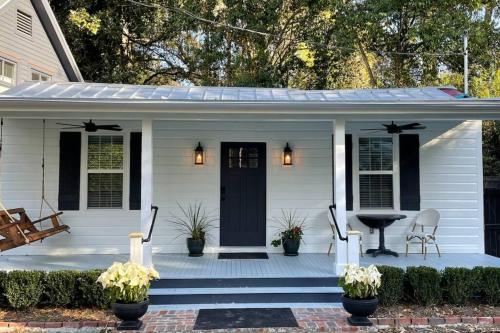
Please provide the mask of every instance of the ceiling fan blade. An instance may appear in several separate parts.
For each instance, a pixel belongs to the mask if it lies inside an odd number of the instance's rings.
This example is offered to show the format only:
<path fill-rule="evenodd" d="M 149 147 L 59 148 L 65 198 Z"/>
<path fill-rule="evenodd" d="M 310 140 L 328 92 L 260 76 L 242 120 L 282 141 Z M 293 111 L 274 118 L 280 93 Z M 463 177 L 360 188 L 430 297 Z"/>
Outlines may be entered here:
<path fill-rule="evenodd" d="M 417 126 L 412 128 L 414 130 L 419 130 L 426 129 L 426 126 Z"/>
<path fill-rule="evenodd" d="M 58 125 L 69 126 L 78 127 L 82 127 L 82 125 L 73 124 L 61 123 L 55 123 Z"/>
<path fill-rule="evenodd" d="M 96 127 L 99 131 L 99 129 L 104 130 L 118 131 L 122 131 L 122 128 L 118 125 L 97 125 Z"/>
<path fill-rule="evenodd" d="M 399 128 L 404 129 L 411 129 L 413 128 L 422 125 L 419 123 L 410 123 L 412 124 L 407 124 L 398 126 Z"/>

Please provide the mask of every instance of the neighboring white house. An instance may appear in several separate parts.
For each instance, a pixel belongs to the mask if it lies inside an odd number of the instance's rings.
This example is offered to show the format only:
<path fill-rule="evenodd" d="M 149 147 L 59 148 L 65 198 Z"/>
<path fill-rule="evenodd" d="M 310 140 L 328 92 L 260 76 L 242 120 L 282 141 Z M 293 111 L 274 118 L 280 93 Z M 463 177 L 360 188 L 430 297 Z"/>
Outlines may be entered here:
<path fill-rule="evenodd" d="M 47 0 L 0 0 L 0 92 L 25 82 L 37 81 L 46 82 L 83 82 L 83 79 L 75 62 L 54 15 Z"/>
<path fill-rule="evenodd" d="M 321 91 L 286 89 L 199 87 L 182 88 L 80 83 L 32 83 L 13 88 L 0 96 L 0 116 L 4 118 L 1 164 L 1 197 L 7 207 L 25 207 L 31 215 L 38 216 L 41 196 L 41 154 L 44 141 L 42 119 L 46 119 L 45 144 L 46 197 L 52 205 L 64 211 L 63 221 L 71 227 L 71 234 L 60 234 L 38 243 L 11 250 L 8 254 L 59 254 L 128 253 L 128 233 L 149 230 L 151 203 L 159 207 L 157 224 L 153 233 L 152 251 L 165 253 L 186 252 L 185 240 L 168 221 L 173 214 L 180 214 L 177 204 L 202 203 L 217 219 L 218 228 L 212 231 L 207 251 L 258 249 L 282 251 L 269 246 L 277 231 L 275 219 L 284 210 L 295 210 L 308 221 L 301 252 L 327 253 L 332 236 L 327 216 L 327 206 L 336 201 L 340 228 L 345 231 L 347 222 L 362 232 L 365 249 L 378 246 L 378 232 L 372 233 L 356 219 L 355 214 L 362 212 L 401 212 L 409 217 L 386 229 L 387 247 L 404 252 L 404 237 L 416 212 L 426 208 L 435 208 L 442 214 L 437 239 L 444 253 L 484 253 L 481 119 L 500 119 L 500 100 L 459 99 L 449 94 L 450 89 L 433 88 Z M 99 124 L 118 124 L 123 132 L 70 130 L 56 123 L 78 124 L 90 119 Z M 392 121 L 401 124 L 418 122 L 427 128 L 394 134 L 374 130 Z M 201 166 L 194 163 L 194 152 L 199 142 L 206 158 Z M 283 165 L 283 153 L 287 143 L 293 151 L 292 166 Z M 337 261 L 344 251 L 341 242 L 337 242 Z"/>

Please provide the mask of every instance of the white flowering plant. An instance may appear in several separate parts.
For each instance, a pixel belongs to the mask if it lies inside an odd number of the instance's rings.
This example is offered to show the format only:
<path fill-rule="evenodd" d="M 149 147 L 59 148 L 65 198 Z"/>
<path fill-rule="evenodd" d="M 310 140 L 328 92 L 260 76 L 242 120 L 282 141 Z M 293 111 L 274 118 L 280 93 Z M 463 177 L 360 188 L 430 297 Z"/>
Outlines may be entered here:
<path fill-rule="evenodd" d="M 116 262 L 100 275 L 97 280 L 109 295 L 113 302 L 128 303 L 138 303 L 147 299 L 151 280 L 159 279 L 159 273 L 153 268 L 148 268 L 130 261 L 125 263 Z"/>
<path fill-rule="evenodd" d="M 353 299 L 370 299 L 376 296 L 381 285 L 381 277 L 382 275 L 374 265 L 370 265 L 369 267 L 360 267 L 356 265 L 347 265 L 340 277 L 339 282 L 339 286 L 343 288 L 346 297 Z"/>

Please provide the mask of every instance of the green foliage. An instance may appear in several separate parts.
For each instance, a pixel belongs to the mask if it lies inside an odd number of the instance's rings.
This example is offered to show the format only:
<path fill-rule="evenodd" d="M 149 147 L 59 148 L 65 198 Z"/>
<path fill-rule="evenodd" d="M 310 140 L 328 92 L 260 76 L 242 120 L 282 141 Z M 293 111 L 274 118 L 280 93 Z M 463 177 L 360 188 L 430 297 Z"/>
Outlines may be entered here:
<path fill-rule="evenodd" d="M 484 300 L 489 304 L 497 306 L 500 305 L 500 267 L 485 267 L 481 269 L 482 275 L 482 283 L 483 287 L 482 289 L 484 296 Z"/>
<path fill-rule="evenodd" d="M 72 306 L 74 303 L 77 289 L 76 283 L 79 272 L 74 271 L 58 271 L 50 272 L 45 276 L 43 292 L 43 303 L 52 305 L 53 306 L 63 307 Z"/>
<path fill-rule="evenodd" d="M 469 301 L 473 295 L 475 285 L 474 276 L 471 269 L 463 268 L 449 268 L 445 268 L 445 269 L 442 273 L 441 283 L 443 292 L 443 298 L 449 303 L 458 305 L 462 305 Z"/>
<path fill-rule="evenodd" d="M 390 306 L 395 305 L 399 303 L 403 300 L 404 294 L 404 285 L 405 271 L 401 268 L 389 266 L 377 266 L 378 270 L 382 275 L 382 281 L 381 286 L 378 292 L 378 296 L 380 304 L 384 306 Z"/>
<path fill-rule="evenodd" d="M 0 307 L 6 306 L 7 304 L 7 300 L 5 296 L 5 285 L 7 276 L 7 272 L 3 271 L 0 271 Z"/>
<path fill-rule="evenodd" d="M 406 277 L 409 289 L 408 290 L 408 296 L 411 301 L 417 304 L 426 306 L 436 304 L 440 302 L 442 296 L 440 283 L 441 281 L 441 276 L 438 270 L 430 267 L 421 266 L 419 267 L 408 267 L 406 273 Z"/>
<path fill-rule="evenodd" d="M 105 308 L 109 307 L 110 301 L 109 296 L 105 294 L 104 290 L 101 285 L 97 283 L 97 279 L 104 270 L 88 270 L 80 273 L 77 279 L 77 290 L 76 305 L 82 307 L 94 307 Z"/>
<path fill-rule="evenodd" d="M 46 273 L 39 271 L 12 271 L 7 274 L 4 287 L 6 297 L 10 306 L 15 309 L 28 309 L 37 306 L 40 302 L 43 292 L 43 280 Z"/>
<path fill-rule="evenodd" d="M 483 121 L 483 170 L 484 176 L 500 176 L 500 121 Z"/>

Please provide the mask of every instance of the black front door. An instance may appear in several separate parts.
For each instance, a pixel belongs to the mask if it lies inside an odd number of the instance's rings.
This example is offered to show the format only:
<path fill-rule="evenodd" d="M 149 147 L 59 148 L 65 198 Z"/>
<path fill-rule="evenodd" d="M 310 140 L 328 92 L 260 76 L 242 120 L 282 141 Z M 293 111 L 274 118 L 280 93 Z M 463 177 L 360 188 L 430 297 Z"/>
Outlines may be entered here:
<path fill-rule="evenodd" d="M 266 246 L 266 143 L 233 143 L 223 142 L 221 146 L 221 189 L 220 198 L 221 202 L 220 209 L 220 246 Z"/>

